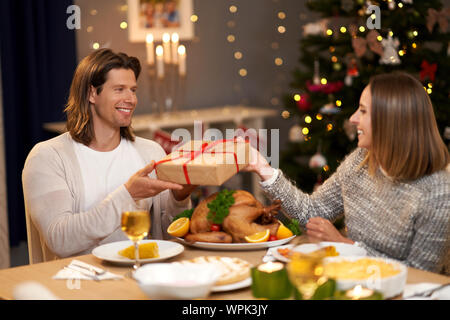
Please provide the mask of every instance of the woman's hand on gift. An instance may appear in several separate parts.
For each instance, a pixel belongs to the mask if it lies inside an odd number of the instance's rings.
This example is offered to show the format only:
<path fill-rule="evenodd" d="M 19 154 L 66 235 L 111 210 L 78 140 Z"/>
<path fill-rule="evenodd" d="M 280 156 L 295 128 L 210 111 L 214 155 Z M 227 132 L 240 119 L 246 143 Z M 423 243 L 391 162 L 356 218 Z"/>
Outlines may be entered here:
<path fill-rule="evenodd" d="M 265 157 L 256 149 L 250 145 L 249 148 L 249 152 L 250 156 L 249 161 L 249 165 L 244 168 L 240 171 L 253 172 L 258 174 L 263 181 L 264 181 L 272 177 L 273 173 L 273 169 L 267 161 Z M 245 140 L 238 136 L 237 141 L 243 141 Z"/>
<path fill-rule="evenodd" d="M 308 223 L 306 225 L 306 232 L 309 237 L 322 241 L 342 242 L 351 244 L 355 243 L 351 239 L 344 237 L 334 226 L 329 220 L 319 217 L 314 217 L 309 219 Z"/>
<path fill-rule="evenodd" d="M 155 166 L 155 162 L 153 160 L 152 162 L 137 172 L 132 176 L 129 179 L 125 184 L 126 188 L 134 200 L 137 200 L 152 197 L 167 189 L 170 189 L 174 191 L 180 191 L 184 189 L 182 185 L 150 178 L 148 175 L 153 171 Z"/>

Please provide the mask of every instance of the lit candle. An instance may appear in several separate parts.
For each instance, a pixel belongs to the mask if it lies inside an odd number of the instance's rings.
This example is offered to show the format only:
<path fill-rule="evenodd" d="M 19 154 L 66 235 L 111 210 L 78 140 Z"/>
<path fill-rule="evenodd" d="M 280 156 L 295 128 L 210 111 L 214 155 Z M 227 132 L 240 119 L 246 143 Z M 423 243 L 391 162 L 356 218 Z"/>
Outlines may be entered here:
<path fill-rule="evenodd" d="M 358 285 L 353 288 L 354 289 L 348 290 L 345 295 L 353 300 L 357 300 L 367 298 L 373 295 L 374 293 L 374 291 L 366 288 L 364 288 L 360 285 Z"/>
<path fill-rule="evenodd" d="M 179 75 L 181 76 L 185 76 L 186 74 L 186 50 L 184 45 L 180 45 L 179 47 L 178 45 L 178 55 L 179 71 Z"/>
<path fill-rule="evenodd" d="M 283 269 L 283 264 L 279 262 L 270 262 L 270 261 L 266 263 L 259 266 L 258 265 L 258 270 L 261 271 L 265 272 L 270 273 Z"/>
<path fill-rule="evenodd" d="M 164 32 L 162 40 L 163 39 L 164 57 L 164 63 L 170 64 L 171 63 L 171 59 L 170 54 L 171 56 L 170 45 L 170 38 L 171 40 L 169 33 L 165 33 Z"/>
<path fill-rule="evenodd" d="M 287 272 L 282 263 L 278 262 L 267 262 L 269 263 L 262 264 L 257 267 L 253 267 L 251 271 L 252 281 L 252 290 L 253 296 L 257 298 L 277 299 L 285 299 L 291 297 L 293 288 L 288 278 Z"/>
<path fill-rule="evenodd" d="M 178 54 L 177 54 L 179 42 L 179 36 L 177 33 L 173 33 L 171 37 L 172 44 L 171 45 L 171 49 L 172 54 L 171 55 L 173 64 L 177 64 L 178 62 Z"/>
<path fill-rule="evenodd" d="M 147 62 L 150 66 L 154 65 L 155 61 L 154 54 L 154 50 L 153 35 L 151 34 L 147 34 L 146 39 L 147 58 Z"/>
<path fill-rule="evenodd" d="M 159 79 L 160 79 L 164 78 L 164 65 L 163 56 L 164 50 L 162 46 L 160 45 L 159 44 L 156 48 L 156 58 L 157 66 L 156 64 L 157 70 L 157 75 Z"/>

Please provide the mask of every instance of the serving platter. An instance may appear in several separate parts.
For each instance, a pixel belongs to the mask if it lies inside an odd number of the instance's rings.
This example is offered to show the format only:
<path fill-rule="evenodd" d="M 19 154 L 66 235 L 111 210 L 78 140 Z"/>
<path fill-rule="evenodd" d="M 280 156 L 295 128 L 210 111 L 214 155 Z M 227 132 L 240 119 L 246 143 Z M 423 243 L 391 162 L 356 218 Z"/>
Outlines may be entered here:
<path fill-rule="evenodd" d="M 219 243 L 199 242 L 195 242 L 191 243 L 186 241 L 182 238 L 175 238 L 183 244 L 186 245 L 198 248 L 214 250 L 221 251 L 221 250 L 226 251 L 242 251 L 249 250 L 264 249 L 278 246 L 283 245 L 293 240 L 296 236 L 295 235 L 288 238 L 273 241 L 269 241 L 258 243 Z"/>

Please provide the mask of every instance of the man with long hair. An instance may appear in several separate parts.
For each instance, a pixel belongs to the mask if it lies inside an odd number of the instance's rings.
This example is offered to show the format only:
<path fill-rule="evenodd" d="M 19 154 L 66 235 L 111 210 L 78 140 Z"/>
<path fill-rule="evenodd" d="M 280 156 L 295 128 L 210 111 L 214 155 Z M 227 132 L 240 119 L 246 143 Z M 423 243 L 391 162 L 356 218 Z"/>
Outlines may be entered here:
<path fill-rule="evenodd" d="M 190 194 L 196 186 L 186 186 L 158 180 L 153 170 L 155 162 L 164 157 L 165 153 L 160 145 L 153 141 L 134 136 L 131 126 L 131 119 L 137 104 L 136 82 L 141 70 L 139 60 L 122 53 L 115 53 L 108 49 L 99 49 L 82 60 L 75 71 L 66 108 L 68 131 L 54 138 L 37 144 L 31 151 L 26 161 L 22 177 L 28 228 L 39 233 L 40 246 L 29 248 L 31 262 L 88 253 L 98 245 L 115 241 L 127 239 L 120 227 L 121 211 L 138 201 L 146 201 L 151 210 L 151 237 L 155 239 L 167 238 L 166 230 L 173 216 L 191 207 Z"/>

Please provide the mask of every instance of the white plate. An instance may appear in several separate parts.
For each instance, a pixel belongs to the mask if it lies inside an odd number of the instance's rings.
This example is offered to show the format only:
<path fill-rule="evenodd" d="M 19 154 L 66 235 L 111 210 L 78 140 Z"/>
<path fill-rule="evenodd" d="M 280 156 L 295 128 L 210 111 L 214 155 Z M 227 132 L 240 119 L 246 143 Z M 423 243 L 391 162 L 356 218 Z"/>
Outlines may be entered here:
<path fill-rule="evenodd" d="M 330 246 L 334 246 L 339 254 L 339 256 L 364 256 L 368 254 L 365 249 L 357 246 L 344 243 L 336 242 L 320 242 L 318 243 L 311 243 L 299 245 L 295 247 L 292 245 L 287 245 L 269 249 L 274 257 L 278 260 L 286 263 L 290 261 L 290 259 L 282 255 L 278 251 L 278 249 L 283 248 L 288 248 L 295 252 L 308 253 L 315 251 L 323 247 Z"/>
<path fill-rule="evenodd" d="M 367 254 L 366 250 L 360 247 L 353 244 L 348 244 L 340 242 L 318 242 L 320 243 L 315 243 L 303 244 L 296 247 L 292 250 L 297 252 L 306 253 L 312 252 L 321 248 L 329 246 L 334 246 L 339 256 L 366 256 Z"/>
<path fill-rule="evenodd" d="M 267 251 L 270 251 L 273 257 L 275 257 L 277 260 L 287 263 L 291 260 L 286 257 L 282 255 L 278 252 L 278 249 L 284 249 L 289 248 L 287 249 L 291 249 L 295 246 L 292 244 L 287 244 L 289 245 L 284 245 L 276 247 L 271 248 Z"/>
<path fill-rule="evenodd" d="M 218 250 L 235 251 L 251 250 L 267 248 L 278 246 L 282 245 L 289 242 L 296 237 L 295 235 L 288 238 L 273 241 L 269 241 L 258 243 L 220 243 L 198 242 L 190 243 L 186 241 L 182 238 L 176 238 L 181 242 L 186 245 L 204 249 Z"/>
<path fill-rule="evenodd" d="M 133 241 L 120 241 L 106 244 L 95 248 L 92 252 L 93 255 L 100 259 L 120 264 L 130 265 L 134 265 L 134 260 L 124 257 L 118 254 L 119 251 L 133 245 Z M 184 251 L 184 247 L 177 243 L 172 241 L 154 240 L 141 240 L 140 244 L 152 242 L 156 242 L 158 246 L 159 253 L 159 257 L 155 258 L 145 259 L 138 259 L 141 264 L 152 262 L 155 262 L 167 259 L 175 256 L 179 254 Z"/>
<path fill-rule="evenodd" d="M 248 278 L 243 280 L 235 283 L 224 285 L 218 286 L 214 286 L 211 291 L 214 292 L 221 292 L 234 290 L 244 288 L 250 286 L 252 282 L 251 277 Z"/>

